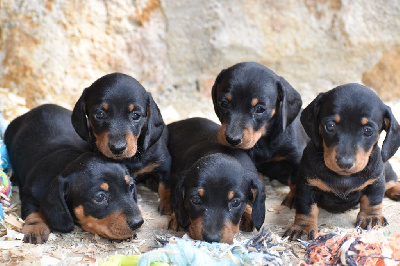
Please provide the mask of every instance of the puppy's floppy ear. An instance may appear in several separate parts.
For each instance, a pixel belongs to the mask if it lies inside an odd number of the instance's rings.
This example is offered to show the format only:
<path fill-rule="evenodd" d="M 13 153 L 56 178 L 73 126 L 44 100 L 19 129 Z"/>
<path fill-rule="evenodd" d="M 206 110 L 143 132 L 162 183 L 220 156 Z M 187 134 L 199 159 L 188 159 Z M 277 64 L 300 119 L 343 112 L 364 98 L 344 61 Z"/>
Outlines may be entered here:
<path fill-rule="evenodd" d="M 74 222 L 71 214 L 66 202 L 66 198 L 69 190 L 69 184 L 66 178 L 65 178 L 60 175 L 57 178 L 53 179 L 46 191 L 45 195 L 40 204 L 41 209 L 46 220 L 51 229 L 56 231 L 63 232 L 70 232 L 74 226 Z"/>
<path fill-rule="evenodd" d="M 386 161 L 392 157 L 400 146 L 400 127 L 397 121 L 393 115 L 390 107 L 386 105 L 386 108 L 384 120 L 384 128 L 386 132 L 386 136 L 382 146 L 382 150 L 381 152 L 383 161 L 385 162 Z"/>
<path fill-rule="evenodd" d="M 322 146 L 322 139 L 320 135 L 319 130 L 318 111 L 324 94 L 320 93 L 306 108 L 302 111 L 300 119 L 305 131 L 311 140 L 317 148 L 321 148 Z"/>
<path fill-rule="evenodd" d="M 265 187 L 263 182 L 256 173 L 250 177 L 250 185 L 249 183 L 250 194 L 253 198 L 252 199 L 253 203 L 252 208 L 252 215 L 251 213 L 253 223 L 257 230 L 259 230 L 263 224 L 264 223 L 265 215 L 265 198 L 266 200 Z M 253 190 L 257 191 L 256 192 L 255 199 L 254 197 Z"/>
<path fill-rule="evenodd" d="M 88 123 L 86 115 L 85 105 L 87 90 L 89 88 L 86 88 L 78 100 L 75 105 L 72 113 L 71 120 L 73 126 L 78 135 L 85 141 L 89 141 L 90 137 L 89 134 L 90 134 L 88 126 Z"/>
<path fill-rule="evenodd" d="M 277 114 L 278 120 L 280 124 L 278 129 L 282 132 L 294 121 L 298 114 L 301 108 L 302 104 L 302 100 L 300 95 L 284 78 L 280 77 L 277 83 L 278 99 L 277 109 Z"/>
<path fill-rule="evenodd" d="M 217 96 L 219 87 L 222 85 L 220 84 L 223 77 L 224 73 L 226 70 L 227 69 L 223 69 L 218 75 L 216 78 L 215 82 L 212 88 L 212 98 L 214 106 L 214 109 L 216 114 L 219 119 L 220 115 L 219 109 Z"/>
<path fill-rule="evenodd" d="M 177 184 L 176 185 L 172 196 L 173 198 L 172 203 L 176 218 L 180 227 L 187 228 L 189 225 L 189 217 L 186 209 L 184 205 L 184 194 L 185 192 L 183 187 L 184 183 L 184 178 L 181 178 Z"/>
<path fill-rule="evenodd" d="M 148 91 L 147 94 L 147 124 L 144 128 L 144 132 L 140 133 L 144 134 L 143 145 L 143 150 L 145 150 L 157 141 L 161 136 L 163 132 L 165 125 L 160 111 L 157 105 Z"/>

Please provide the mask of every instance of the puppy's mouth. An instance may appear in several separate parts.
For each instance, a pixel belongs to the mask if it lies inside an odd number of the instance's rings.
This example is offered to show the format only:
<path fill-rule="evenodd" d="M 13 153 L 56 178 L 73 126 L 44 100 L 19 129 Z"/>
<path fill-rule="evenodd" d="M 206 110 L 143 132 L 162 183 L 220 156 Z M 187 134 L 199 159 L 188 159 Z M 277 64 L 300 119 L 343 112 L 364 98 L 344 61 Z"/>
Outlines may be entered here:
<path fill-rule="evenodd" d="M 218 133 L 218 142 L 223 145 L 225 146 L 237 148 L 247 150 L 253 148 L 260 139 L 261 137 L 265 135 L 266 131 L 267 125 L 258 130 L 255 130 L 251 127 L 247 127 L 243 129 L 243 131 L 242 135 L 233 137 L 228 134 L 227 131 L 227 124 L 223 123 L 221 126 Z"/>
<path fill-rule="evenodd" d="M 105 156 L 112 159 L 119 160 L 130 158 L 136 154 L 137 150 L 137 142 L 138 136 L 136 136 L 131 133 L 127 133 L 123 138 L 118 141 L 113 140 L 108 133 L 98 134 L 94 134 L 96 139 L 96 146 L 99 151 Z"/>

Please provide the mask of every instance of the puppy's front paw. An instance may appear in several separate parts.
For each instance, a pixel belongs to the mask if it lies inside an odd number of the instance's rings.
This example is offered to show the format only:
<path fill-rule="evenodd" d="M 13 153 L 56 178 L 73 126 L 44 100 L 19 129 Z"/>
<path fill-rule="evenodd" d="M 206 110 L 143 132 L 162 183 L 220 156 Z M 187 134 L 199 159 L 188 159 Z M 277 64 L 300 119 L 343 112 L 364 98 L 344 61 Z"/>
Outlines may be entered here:
<path fill-rule="evenodd" d="M 254 227 L 254 226 L 251 215 L 252 213 L 252 208 L 248 203 L 242 216 L 242 218 L 240 222 L 240 230 L 247 232 L 249 232 L 253 231 Z"/>
<path fill-rule="evenodd" d="M 40 211 L 35 213 L 31 213 L 25 220 L 25 223 L 22 229 L 22 233 L 25 235 L 23 241 L 26 243 L 37 244 L 41 244 L 47 241 L 50 233 L 50 229 L 46 223 L 43 216 Z"/>
<path fill-rule="evenodd" d="M 172 209 L 171 202 L 170 202 L 168 198 L 168 200 L 164 199 L 165 200 L 161 200 L 159 205 L 158 210 L 161 215 L 168 215 L 172 213 Z"/>
<path fill-rule="evenodd" d="M 386 186 L 387 186 L 386 192 L 385 190 L 385 195 L 391 199 L 396 201 L 400 201 L 400 183 L 398 182 L 394 183 L 393 181 L 390 185 L 389 182 Z M 388 188 L 389 186 L 391 187 L 389 188 Z"/>
<path fill-rule="evenodd" d="M 289 237 L 289 240 L 295 240 L 299 239 L 304 240 L 312 240 L 314 239 L 317 232 L 318 232 L 318 228 L 310 225 L 304 224 L 293 224 L 291 228 L 287 229 L 284 234 L 283 237 Z"/>
<path fill-rule="evenodd" d="M 161 215 L 166 214 L 164 215 L 168 215 L 172 213 L 172 206 L 170 200 L 170 194 L 171 192 L 169 188 L 167 188 L 165 184 L 161 183 L 160 183 L 158 188 L 158 192 L 160 199 L 160 203 L 158 209 L 158 210 Z"/>
<path fill-rule="evenodd" d="M 388 225 L 387 219 L 382 215 L 373 215 L 375 214 L 370 215 L 364 212 L 362 212 L 360 211 L 357 217 L 357 219 L 356 226 L 360 226 L 361 228 L 369 230 L 370 229 L 375 226 L 384 226 Z"/>
<path fill-rule="evenodd" d="M 172 213 L 172 214 L 168 222 L 168 229 L 173 229 L 171 230 L 180 231 L 178 230 L 182 229 L 179 225 L 177 220 L 176 217 L 175 213 Z"/>

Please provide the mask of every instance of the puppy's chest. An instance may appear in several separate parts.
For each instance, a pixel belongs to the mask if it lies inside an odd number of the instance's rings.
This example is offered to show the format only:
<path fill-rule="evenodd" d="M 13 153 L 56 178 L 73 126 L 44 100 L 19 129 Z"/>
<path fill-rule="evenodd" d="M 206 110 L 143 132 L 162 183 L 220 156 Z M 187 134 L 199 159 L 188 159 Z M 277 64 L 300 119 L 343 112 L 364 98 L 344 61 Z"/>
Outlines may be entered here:
<path fill-rule="evenodd" d="M 359 192 L 363 190 L 367 187 L 373 184 L 377 181 L 379 177 L 373 177 L 366 179 L 361 176 L 347 176 L 331 175 L 329 176 L 325 176 L 322 178 L 315 177 L 311 178 L 307 178 L 307 183 L 312 186 L 323 192 L 333 193 L 340 198 L 345 199 L 352 193 Z"/>

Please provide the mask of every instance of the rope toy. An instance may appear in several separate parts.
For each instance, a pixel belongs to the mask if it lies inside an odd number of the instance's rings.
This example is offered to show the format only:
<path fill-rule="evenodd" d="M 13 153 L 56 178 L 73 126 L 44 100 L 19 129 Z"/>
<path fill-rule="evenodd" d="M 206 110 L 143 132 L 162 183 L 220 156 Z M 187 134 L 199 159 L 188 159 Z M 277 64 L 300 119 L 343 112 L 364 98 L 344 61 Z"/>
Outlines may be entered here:
<path fill-rule="evenodd" d="M 342 233 L 334 232 L 325 234 L 321 233 L 317 234 L 315 240 L 306 243 L 307 247 L 306 259 L 301 265 L 317 264 L 320 265 L 398 265 L 400 262 L 400 234 L 395 235 L 391 235 L 386 231 L 381 228 L 375 228 L 369 231 L 362 231 L 347 233 Z"/>

